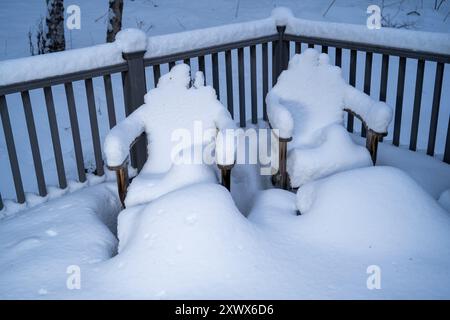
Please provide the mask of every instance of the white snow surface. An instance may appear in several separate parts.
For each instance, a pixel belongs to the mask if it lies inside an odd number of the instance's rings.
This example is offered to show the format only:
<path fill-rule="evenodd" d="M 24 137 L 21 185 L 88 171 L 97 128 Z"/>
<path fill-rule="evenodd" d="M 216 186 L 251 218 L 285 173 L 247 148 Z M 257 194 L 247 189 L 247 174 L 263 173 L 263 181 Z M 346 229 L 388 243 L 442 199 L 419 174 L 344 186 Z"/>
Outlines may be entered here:
<path fill-rule="evenodd" d="M 225 129 L 234 129 L 235 125 L 228 111 L 217 99 L 216 93 L 212 87 L 204 85 L 202 72 L 197 72 L 194 86 L 190 87 L 191 80 L 189 66 L 185 64 L 178 64 L 172 68 L 170 72 L 161 77 L 156 88 L 149 91 L 145 96 L 145 103 L 112 129 L 105 138 L 104 151 L 108 166 L 116 166 L 122 164 L 128 156 L 131 143 L 143 132 L 147 134 L 148 147 L 148 158 L 141 172 L 132 182 L 125 202 L 127 206 L 132 206 L 152 200 L 167 192 L 194 182 L 217 181 L 213 167 L 204 164 L 204 160 L 214 162 L 213 153 L 207 153 L 211 158 L 204 159 L 203 156 L 207 150 L 213 150 L 215 146 L 221 149 L 217 152 L 217 162 L 225 165 L 234 163 L 236 144 L 228 141 Z M 224 134 L 220 135 L 219 144 L 214 145 L 218 130 Z M 196 152 L 197 150 L 201 158 L 197 159 Z"/>
<path fill-rule="evenodd" d="M 44 204 L 1 221 L 0 226 L 1 234 L 0 253 L 0 299 L 19 298 L 35 298 L 44 299 L 48 297 L 59 298 L 59 293 L 69 291 L 66 286 L 68 266 L 79 266 L 82 273 L 85 267 L 111 258 L 117 251 L 117 240 L 114 235 L 117 223 L 117 215 L 120 210 L 120 205 L 113 184 L 102 184 L 97 186 L 89 187 Z"/>
<path fill-rule="evenodd" d="M 295 55 L 290 61 L 288 69 L 282 72 L 275 86 L 271 89 L 266 98 L 269 120 L 273 129 L 279 129 L 280 138 L 294 138 L 288 144 L 289 151 L 287 168 L 293 187 L 298 187 L 307 182 L 316 179 L 341 171 L 371 165 L 370 155 L 366 149 L 354 144 L 343 126 L 344 120 L 344 108 L 349 108 L 355 111 L 363 117 L 370 128 L 378 132 L 385 132 L 392 118 L 392 110 L 384 103 L 375 101 L 365 94 L 348 85 L 342 77 L 341 68 L 330 65 L 328 54 L 321 54 L 313 49 L 309 49 L 299 55 Z"/>
<path fill-rule="evenodd" d="M 124 29 L 117 33 L 115 40 L 115 43 L 122 52 L 127 53 L 146 50 L 147 44 L 147 36 L 142 30 L 130 28 L 126 28 L 128 29 Z"/>
<path fill-rule="evenodd" d="M 440 195 L 439 200 L 438 200 L 442 207 L 444 207 L 450 214 L 450 189 L 449 189 L 445 191 Z"/>
<path fill-rule="evenodd" d="M 149 157 L 143 169 L 147 173 L 160 173 L 165 172 L 170 168 L 177 153 L 195 144 L 200 145 L 207 144 L 214 140 L 217 128 L 219 130 L 236 127 L 230 115 L 223 105 L 218 101 L 214 89 L 210 86 L 189 87 L 191 79 L 189 65 L 180 64 L 173 67 L 170 72 L 161 77 L 156 88 L 149 91 L 145 96 L 145 103 L 112 129 L 105 139 L 104 150 L 108 166 L 116 166 L 122 164 L 127 157 L 131 143 L 144 131 L 147 135 Z"/>
<path fill-rule="evenodd" d="M 450 265 L 449 213 L 402 171 L 387 167 L 371 167 L 341 173 L 306 185 L 299 189 L 298 195 L 279 189 L 265 190 L 258 195 L 248 219 L 240 213 L 227 190 L 218 184 L 201 183 L 178 189 L 146 204 L 121 211 L 118 221 L 119 253 L 113 257 L 115 240 L 108 228 L 101 226 L 95 212 L 115 213 L 118 204 L 117 197 L 103 186 L 97 186 L 47 204 L 39 210 L 15 217 L 2 223 L 0 237 L 4 253 L 0 259 L 0 296 L 4 298 L 73 299 L 114 298 L 177 299 L 182 298 L 285 299 L 314 298 L 375 299 L 398 298 L 448 298 L 450 294 L 448 269 Z M 66 285 L 66 267 L 73 264 L 81 266 L 81 290 L 67 290 Z M 374 264 L 381 268 L 381 290 L 368 290 L 366 268 Z M 41 269 L 50 264 L 53 272 L 36 272 L 36 263 Z M 297 215 L 298 207 L 303 215 Z M 33 277 L 26 276 L 33 271 Z"/>

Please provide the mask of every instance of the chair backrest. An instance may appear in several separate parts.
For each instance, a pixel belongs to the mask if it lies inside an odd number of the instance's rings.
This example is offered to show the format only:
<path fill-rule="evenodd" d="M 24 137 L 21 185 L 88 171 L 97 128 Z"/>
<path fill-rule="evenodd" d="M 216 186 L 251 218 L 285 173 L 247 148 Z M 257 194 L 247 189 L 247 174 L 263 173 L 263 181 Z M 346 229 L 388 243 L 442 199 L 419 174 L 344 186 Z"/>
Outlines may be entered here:
<path fill-rule="evenodd" d="M 193 145 L 207 143 L 214 139 L 217 122 L 221 121 L 220 117 L 229 116 L 227 110 L 218 100 L 214 89 L 210 86 L 205 86 L 203 74 L 199 71 L 192 86 L 189 66 L 185 64 L 178 64 L 172 68 L 170 72 L 162 76 L 159 80 L 157 87 L 149 91 L 145 96 L 145 104 L 139 108 L 145 108 L 143 121 L 148 140 L 148 159 L 143 169 L 144 172 L 159 173 L 165 172 L 171 167 L 173 151 L 188 148 Z"/>
<path fill-rule="evenodd" d="M 307 49 L 304 53 L 295 55 L 290 61 L 288 69 L 282 72 L 278 79 L 276 84 L 269 94 L 269 100 L 274 100 L 280 103 L 285 107 L 288 108 L 294 119 L 294 126 L 293 139 L 291 147 L 302 146 L 315 145 L 322 129 L 332 124 L 343 124 L 344 106 L 344 98 L 346 83 L 342 76 L 340 67 L 330 65 L 328 54 L 321 54 L 313 49 Z"/>

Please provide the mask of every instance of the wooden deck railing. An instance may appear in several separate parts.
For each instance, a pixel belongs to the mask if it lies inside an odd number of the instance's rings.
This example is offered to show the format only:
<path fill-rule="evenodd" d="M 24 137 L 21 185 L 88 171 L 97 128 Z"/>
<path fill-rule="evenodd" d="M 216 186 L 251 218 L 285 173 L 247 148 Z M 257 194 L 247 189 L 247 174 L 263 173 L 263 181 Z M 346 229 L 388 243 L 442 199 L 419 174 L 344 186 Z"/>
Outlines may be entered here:
<path fill-rule="evenodd" d="M 21 172 L 21 164 L 17 156 L 15 139 L 8 109 L 20 107 L 7 104 L 7 95 L 20 93 L 30 143 L 39 196 L 47 196 L 47 186 L 39 144 L 52 144 L 59 187 L 63 189 L 67 187 L 66 171 L 61 146 L 56 108 L 62 108 L 53 99 L 52 86 L 64 85 L 78 177 L 78 181 L 86 182 L 86 172 L 73 85 L 74 81 L 83 81 L 85 87 L 95 164 L 95 175 L 105 175 L 93 82 L 93 78 L 103 78 L 104 94 L 107 106 L 109 129 L 116 124 L 116 104 L 111 77 L 115 74 L 121 74 L 125 114 L 130 114 L 143 103 L 146 91 L 156 84 L 162 72 L 180 62 L 186 63 L 199 70 L 206 72 L 206 81 L 212 84 L 221 100 L 228 108 L 233 117 L 238 117 L 240 126 L 245 127 L 248 119 L 255 125 L 259 119 L 267 120 L 264 98 L 282 70 L 286 68 L 290 57 L 295 53 L 299 53 L 307 47 L 314 47 L 333 56 L 336 66 L 343 66 L 343 58 L 348 58 L 349 71 L 348 78 L 351 85 L 356 86 L 358 53 L 365 55 L 363 91 L 369 95 L 373 88 L 371 79 L 373 72 L 380 72 L 379 100 L 387 101 L 389 65 L 393 59 L 398 59 L 398 66 L 392 144 L 399 147 L 401 130 L 410 130 L 409 150 L 416 150 L 421 112 L 425 62 L 436 63 L 433 87 L 433 95 L 428 135 L 427 154 L 434 157 L 436 138 L 445 139 L 445 144 L 442 160 L 450 164 L 450 116 L 446 130 L 437 131 L 440 114 L 440 105 L 445 65 L 450 63 L 450 55 L 425 51 L 420 52 L 406 49 L 286 33 L 286 27 L 278 26 L 272 35 L 238 41 L 162 56 L 146 58 L 145 51 L 123 54 L 124 62 L 104 67 L 29 81 L 0 86 L 0 113 L 17 202 L 25 203 L 25 194 Z M 30 90 L 39 90 L 43 92 L 51 135 L 51 141 L 38 141 L 33 104 L 30 98 Z M 411 124 L 402 121 L 406 66 L 407 60 L 417 60 L 414 99 Z M 146 160 L 144 136 L 136 143 L 131 153 L 132 165 L 140 169 Z M 381 70 L 373 70 L 373 57 L 377 54 L 381 55 Z M 349 113 L 346 123 L 349 132 L 355 131 L 355 120 Z M 0 210 L 4 207 L 0 191 Z M 364 126 L 360 134 L 365 135 Z"/>

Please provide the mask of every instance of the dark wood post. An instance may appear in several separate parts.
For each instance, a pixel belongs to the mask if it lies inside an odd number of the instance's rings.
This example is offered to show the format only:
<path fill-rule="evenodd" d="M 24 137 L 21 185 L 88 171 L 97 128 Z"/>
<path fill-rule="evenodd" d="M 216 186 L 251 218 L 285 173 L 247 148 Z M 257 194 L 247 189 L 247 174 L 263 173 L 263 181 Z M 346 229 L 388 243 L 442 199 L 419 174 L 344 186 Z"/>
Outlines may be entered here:
<path fill-rule="evenodd" d="M 272 76 L 272 81 L 274 86 L 279 76 L 283 70 L 287 68 L 288 61 L 289 57 L 289 52 L 285 49 L 290 47 L 286 46 L 287 41 L 284 40 L 284 36 L 286 28 L 285 26 L 277 26 L 278 36 L 278 40 L 273 42 L 273 62 L 272 60 L 273 67 L 272 69 L 274 74 Z"/>
<path fill-rule="evenodd" d="M 279 182 L 279 187 L 286 190 L 289 188 L 289 180 L 287 170 L 287 143 L 293 139 L 291 138 L 286 139 L 280 138 L 279 139 L 279 175 L 280 173 Z"/>
<path fill-rule="evenodd" d="M 279 144 L 279 168 L 277 173 L 272 176 L 272 182 L 275 187 L 281 188 L 286 190 L 290 190 L 290 184 L 289 177 L 287 171 L 287 143 L 292 140 L 292 137 L 288 138 L 278 138 Z"/>
<path fill-rule="evenodd" d="M 231 171 L 234 165 L 235 164 L 229 165 L 219 165 L 218 163 L 218 167 L 221 171 L 221 177 L 222 179 L 221 184 L 229 191 L 231 191 Z"/>
<path fill-rule="evenodd" d="M 123 53 L 123 58 L 128 62 L 128 71 L 124 73 L 123 83 L 124 87 L 125 109 L 127 117 L 130 114 L 144 103 L 144 96 L 146 93 L 146 82 L 144 61 L 143 58 L 146 51 L 137 51 L 139 52 Z M 140 171 L 142 168 L 147 158 L 147 140 L 144 133 L 138 140 L 131 150 L 131 165 Z"/>

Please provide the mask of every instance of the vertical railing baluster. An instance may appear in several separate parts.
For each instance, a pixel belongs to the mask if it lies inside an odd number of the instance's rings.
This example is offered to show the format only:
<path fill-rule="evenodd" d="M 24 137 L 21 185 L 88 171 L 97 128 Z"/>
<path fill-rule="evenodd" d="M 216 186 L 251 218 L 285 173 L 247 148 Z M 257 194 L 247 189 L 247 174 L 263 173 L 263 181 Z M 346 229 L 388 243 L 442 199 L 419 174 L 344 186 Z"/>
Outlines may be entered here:
<path fill-rule="evenodd" d="M 389 55 L 383 53 L 382 58 L 381 76 L 380 85 L 379 100 L 385 102 L 386 102 L 387 92 L 388 77 L 389 61 Z M 379 141 L 383 141 L 383 137 L 381 137 Z"/>
<path fill-rule="evenodd" d="M 199 56 L 198 59 L 198 65 L 199 71 L 203 72 L 205 80 L 206 83 L 205 61 L 205 57 L 203 56 Z"/>
<path fill-rule="evenodd" d="M 444 70 L 445 63 L 438 62 L 436 66 L 434 89 L 432 106 L 432 110 L 430 122 L 429 136 L 427 150 L 427 155 L 433 156 L 434 154 L 438 121 L 439 112 L 441 95 Z"/>
<path fill-rule="evenodd" d="M 89 116 L 90 121 L 91 133 L 93 143 L 95 163 L 96 163 L 96 175 L 101 176 L 104 174 L 103 163 L 101 148 L 100 138 L 97 117 L 95 102 L 94 92 L 92 79 L 90 78 L 85 80 L 85 85 L 87 100 Z"/>
<path fill-rule="evenodd" d="M 357 51 L 355 50 L 351 50 L 350 55 L 350 65 L 349 84 L 355 87 L 356 85 L 356 76 L 357 56 Z M 353 132 L 354 119 L 353 115 L 349 113 L 348 115 L 347 122 L 347 129 L 349 132 Z"/>
<path fill-rule="evenodd" d="M 273 41 L 272 44 L 271 66 L 272 72 L 271 71 L 272 83 L 272 87 L 275 86 L 277 79 L 277 69 L 278 63 L 277 58 L 277 54 L 278 48 L 277 50 L 278 43 L 277 41 Z"/>
<path fill-rule="evenodd" d="M 380 87 L 379 100 L 385 102 L 386 102 L 387 92 L 388 77 L 389 61 L 389 55 L 383 53 L 382 58 L 382 62 L 380 82 Z"/>
<path fill-rule="evenodd" d="M 14 182 L 16 197 L 18 203 L 25 203 L 25 196 L 17 155 L 15 145 L 14 138 L 11 126 L 9 114 L 6 99 L 4 95 L 0 95 L 0 116 L 2 120 L 2 124 L 8 153 L 10 165 Z"/>
<path fill-rule="evenodd" d="M 295 42 L 295 52 L 296 54 L 300 54 L 301 52 L 301 42 Z"/>
<path fill-rule="evenodd" d="M 244 66 L 244 48 L 240 47 L 242 48 L 238 48 L 238 71 L 239 93 L 239 102 L 240 120 L 240 124 L 241 128 L 246 126 L 245 101 L 245 87 Z"/>
<path fill-rule="evenodd" d="M 263 98 L 262 96 L 263 106 L 263 118 L 266 122 L 268 120 L 267 111 L 267 107 L 266 103 L 265 98 L 268 92 L 269 75 L 268 74 L 268 43 L 263 43 L 262 46 L 262 92 Z"/>
<path fill-rule="evenodd" d="M 397 84 L 396 99 L 396 103 L 394 121 L 393 145 L 398 146 L 400 145 L 401 121 L 402 117 L 403 102 L 404 88 L 405 83 L 406 63 L 406 57 L 400 57 L 399 61 L 398 76 Z"/>
<path fill-rule="evenodd" d="M 423 81 L 425 65 L 425 60 L 419 59 L 417 64 L 416 83 L 414 100 L 413 115 L 412 119 L 411 132 L 409 149 L 415 151 L 416 151 L 417 145 L 418 130 L 419 128 L 420 110 L 422 97 Z"/>
<path fill-rule="evenodd" d="M 24 90 L 21 94 L 22 101 L 26 122 L 30 145 L 31 147 L 34 166 L 39 194 L 39 195 L 43 197 L 47 195 L 46 185 L 41 158 L 39 145 L 37 137 L 35 124 L 31 102 L 29 92 Z"/>
<path fill-rule="evenodd" d="M 450 164 L 450 116 L 449 114 L 449 119 L 447 129 L 446 141 L 445 145 L 445 149 L 444 154 L 443 161 L 449 164 Z"/>
<path fill-rule="evenodd" d="M 219 78 L 219 68 L 218 57 L 218 53 L 214 53 L 211 55 L 212 61 L 212 69 L 213 83 L 213 87 L 215 90 L 217 95 L 217 99 L 221 100 L 220 99 L 220 95 Z"/>
<path fill-rule="evenodd" d="M 80 182 L 86 182 L 86 176 L 84 164 L 84 160 L 81 142 L 79 127 L 76 108 L 74 96 L 73 86 L 71 82 L 67 82 L 69 83 L 65 83 L 65 90 L 69 115 L 71 127 L 72 137 L 74 147 L 75 157 L 77 165 L 78 178 Z"/>
<path fill-rule="evenodd" d="M 336 47 L 335 54 L 335 65 L 339 67 L 343 66 L 342 65 L 342 48 L 340 48 Z"/>
<path fill-rule="evenodd" d="M 153 71 L 154 83 L 154 87 L 156 88 L 160 77 L 161 77 L 160 65 L 158 63 L 157 65 L 153 65 Z"/>
<path fill-rule="evenodd" d="M 65 189 L 67 186 L 64 164 L 61 147 L 57 121 L 52 91 L 51 87 L 44 87 L 44 94 L 46 103 L 48 119 L 50 127 L 53 148 L 57 171 L 58 175 L 59 185 L 61 189 Z"/>
<path fill-rule="evenodd" d="M 370 96 L 371 90 L 371 81 L 372 71 L 373 53 L 371 52 L 366 52 L 365 66 L 364 87 L 364 93 L 365 93 Z M 362 137 L 366 137 L 366 130 L 363 124 L 361 124 L 361 135 Z"/>
<path fill-rule="evenodd" d="M 251 84 L 251 99 L 252 109 L 251 118 L 252 124 L 256 124 L 257 122 L 257 85 L 256 80 L 257 82 L 256 57 L 256 47 L 257 46 L 254 45 L 250 46 L 250 62 Z"/>
<path fill-rule="evenodd" d="M 103 76 L 104 82 L 105 95 L 107 104 L 108 115 L 109 125 L 110 129 L 116 125 L 116 119 L 114 101 L 112 87 L 111 75 L 108 74 Z"/>
<path fill-rule="evenodd" d="M 226 73 L 227 98 L 227 104 L 228 110 L 230 113 L 233 119 L 234 119 L 233 94 L 232 63 L 232 57 L 231 52 L 232 51 L 228 50 L 225 53 Z"/>

